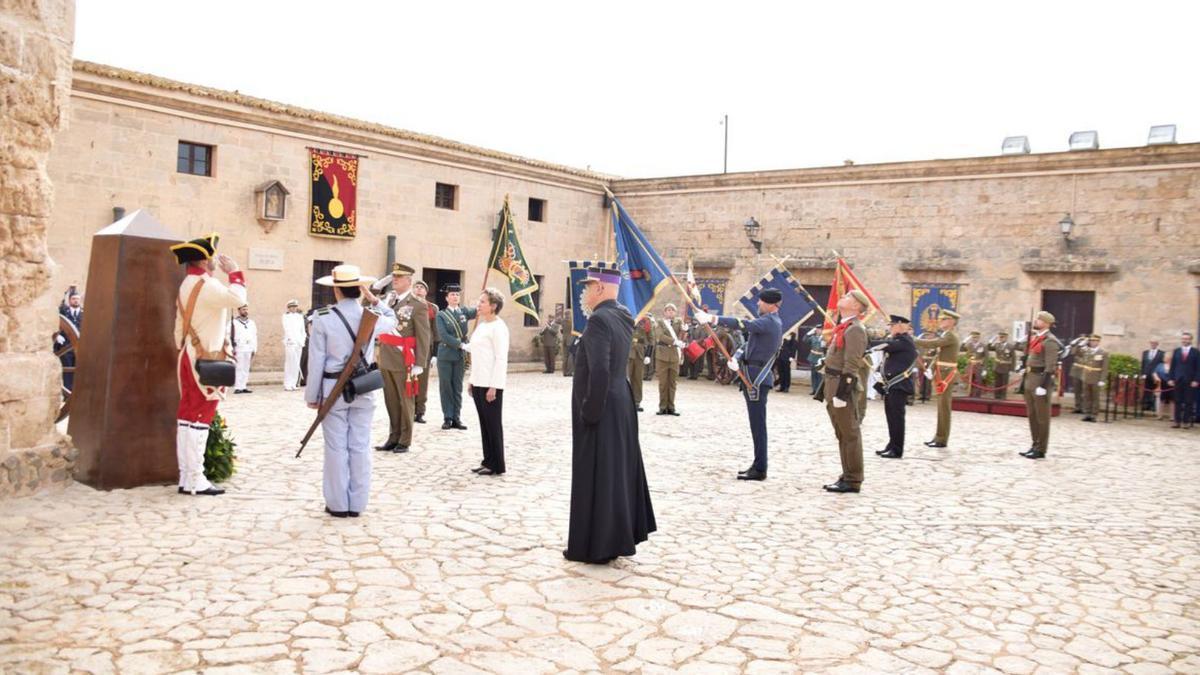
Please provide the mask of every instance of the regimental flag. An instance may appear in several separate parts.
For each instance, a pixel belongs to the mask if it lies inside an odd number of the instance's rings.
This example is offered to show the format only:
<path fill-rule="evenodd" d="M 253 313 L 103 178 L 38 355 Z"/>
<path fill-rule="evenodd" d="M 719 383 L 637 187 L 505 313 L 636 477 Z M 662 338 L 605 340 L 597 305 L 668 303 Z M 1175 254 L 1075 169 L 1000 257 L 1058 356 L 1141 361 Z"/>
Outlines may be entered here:
<path fill-rule="evenodd" d="M 826 334 L 835 328 L 835 322 L 837 304 L 841 297 L 851 290 L 860 290 L 866 295 L 871 305 L 868 309 L 867 320 L 876 312 L 886 319 L 888 315 L 881 307 L 872 294 L 865 287 L 849 267 L 845 260 L 839 257 L 836 266 L 834 280 L 831 286 L 823 330 Z"/>
<path fill-rule="evenodd" d="M 356 210 L 357 173 L 359 157 L 336 152 L 310 148 L 311 189 L 310 234 L 318 236 L 341 238 L 354 238 L 357 232 Z"/>
<path fill-rule="evenodd" d="M 520 310 L 530 315 L 540 324 L 540 318 L 532 295 L 539 290 L 539 286 L 524 256 L 510 208 L 507 194 L 499 215 L 499 219 L 487 267 L 505 275 L 509 283 L 511 299 Z"/>
<path fill-rule="evenodd" d="M 911 320 L 917 333 L 936 333 L 939 329 L 939 320 L 941 311 L 945 309 L 956 311 L 958 307 L 960 284 L 913 284 L 911 291 Z"/>
<path fill-rule="evenodd" d="M 724 302 L 728 280 L 719 278 L 696 278 L 695 284 L 699 292 L 700 298 L 699 306 L 710 313 L 719 315 L 724 313 Z"/>
<path fill-rule="evenodd" d="M 739 303 L 753 316 L 758 316 L 758 296 L 764 288 L 774 288 L 780 291 L 783 297 L 780 305 L 779 314 L 785 336 L 795 330 L 815 312 L 819 310 L 819 305 L 811 295 L 794 277 L 785 267 L 777 266 L 765 275 L 748 291 L 739 299 Z"/>
<path fill-rule="evenodd" d="M 581 336 L 587 324 L 587 318 L 580 303 L 580 296 L 584 288 L 583 282 L 586 280 L 588 267 L 614 267 L 613 263 L 590 261 L 567 261 L 570 281 L 568 291 L 568 306 L 572 311 L 572 322 L 571 331 L 573 336 Z"/>
<path fill-rule="evenodd" d="M 610 195 L 612 221 L 614 232 L 617 256 L 617 265 L 623 275 L 618 296 L 619 302 L 630 310 L 637 322 L 648 313 L 659 294 L 674 283 L 669 269 L 616 198 Z"/>

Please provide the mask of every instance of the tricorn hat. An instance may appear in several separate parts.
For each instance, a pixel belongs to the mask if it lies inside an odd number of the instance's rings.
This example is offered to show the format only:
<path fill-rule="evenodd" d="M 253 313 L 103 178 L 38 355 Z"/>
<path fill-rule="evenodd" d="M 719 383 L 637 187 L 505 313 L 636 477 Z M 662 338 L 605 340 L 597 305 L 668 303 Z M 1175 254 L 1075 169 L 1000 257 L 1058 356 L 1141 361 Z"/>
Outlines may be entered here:
<path fill-rule="evenodd" d="M 170 247 L 171 251 L 175 256 L 179 264 L 198 262 L 209 260 L 215 255 L 219 237 L 215 232 L 206 236 L 177 244 Z"/>
<path fill-rule="evenodd" d="M 782 293 L 778 289 L 772 288 L 764 288 L 759 295 L 759 300 L 768 304 L 779 304 L 782 300 Z"/>
<path fill-rule="evenodd" d="M 342 264 L 333 268 L 330 275 L 319 278 L 314 282 L 321 286 L 342 287 L 366 286 L 375 282 L 376 278 L 362 275 L 359 266 L 350 264 Z"/>

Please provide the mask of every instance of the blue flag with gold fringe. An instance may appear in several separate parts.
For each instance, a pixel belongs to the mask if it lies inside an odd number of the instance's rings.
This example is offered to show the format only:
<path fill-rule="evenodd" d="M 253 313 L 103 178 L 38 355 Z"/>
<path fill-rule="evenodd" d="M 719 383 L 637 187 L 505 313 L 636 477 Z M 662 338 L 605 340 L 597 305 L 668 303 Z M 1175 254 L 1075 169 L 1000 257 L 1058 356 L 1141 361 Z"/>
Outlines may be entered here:
<path fill-rule="evenodd" d="M 817 310 L 821 307 L 804 287 L 794 277 L 785 267 L 777 266 L 765 275 L 745 294 L 739 299 L 739 303 L 748 310 L 751 315 L 756 317 L 758 313 L 758 296 L 764 288 L 773 288 L 779 290 L 783 297 L 779 310 L 784 336 L 793 331 Z"/>
<path fill-rule="evenodd" d="M 587 277 L 587 271 L 589 267 L 608 268 L 613 267 L 612 263 L 600 261 L 568 261 L 569 278 L 568 301 L 567 306 L 571 308 L 572 320 L 571 332 L 573 336 L 581 336 L 587 324 L 587 317 L 580 303 L 580 296 L 583 290 L 583 283 Z"/>
<path fill-rule="evenodd" d="M 623 275 L 617 300 L 631 311 L 636 321 L 644 317 L 650 310 L 656 297 L 666 288 L 673 283 L 669 269 L 638 227 L 615 197 L 611 197 L 611 216 L 614 230 L 617 258 L 616 264 Z"/>

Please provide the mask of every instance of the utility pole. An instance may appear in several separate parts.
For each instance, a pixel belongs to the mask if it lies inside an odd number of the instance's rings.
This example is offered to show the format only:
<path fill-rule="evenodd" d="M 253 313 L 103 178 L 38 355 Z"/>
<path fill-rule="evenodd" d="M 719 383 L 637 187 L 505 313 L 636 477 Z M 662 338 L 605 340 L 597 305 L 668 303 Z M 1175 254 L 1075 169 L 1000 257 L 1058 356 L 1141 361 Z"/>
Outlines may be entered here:
<path fill-rule="evenodd" d="M 727 173 L 728 159 L 728 115 L 726 114 L 723 121 L 724 131 L 724 150 L 723 173 Z"/>

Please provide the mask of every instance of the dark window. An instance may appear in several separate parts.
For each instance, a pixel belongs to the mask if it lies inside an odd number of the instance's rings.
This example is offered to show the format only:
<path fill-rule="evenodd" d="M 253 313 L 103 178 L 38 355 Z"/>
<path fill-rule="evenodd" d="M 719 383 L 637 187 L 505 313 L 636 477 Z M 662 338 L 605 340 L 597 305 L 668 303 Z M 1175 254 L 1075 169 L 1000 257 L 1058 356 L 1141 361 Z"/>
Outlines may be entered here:
<path fill-rule="evenodd" d="M 177 172 L 202 176 L 212 176 L 212 170 L 214 146 L 193 143 L 181 141 L 178 143 Z"/>
<path fill-rule="evenodd" d="M 437 183 L 435 190 L 435 207 L 446 209 L 456 209 L 457 205 L 457 186 L 448 184 Z"/>
<path fill-rule="evenodd" d="M 317 309 L 336 303 L 332 287 L 316 284 L 317 279 L 332 274 L 333 268 L 339 265 L 342 261 L 314 260 L 312 266 L 312 272 L 311 309 Z"/>
<path fill-rule="evenodd" d="M 531 297 L 534 306 L 540 318 L 541 310 L 540 300 L 542 296 L 542 285 L 544 282 L 544 277 L 540 275 L 535 275 L 535 280 L 538 285 L 538 290 L 534 291 Z M 524 321 L 523 325 L 526 327 L 536 327 L 540 325 L 539 319 L 524 312 Z"/>
<path fill-rule="evenodd" d="M 545 216 L 546 201 L 541 199 L 531 198 L 529 200 L 528 213 L 528 219 L 532 222 L 544 222 Z"/>
<path fill-rule="evenodd" d="M 463 272 L 459 270 L 440 269 L 425 267 L 422 271 L 422 278 L 430 289 L 427 297 L 427 301 L 436 303 L 439 310 L 447 307 L 445 287 L 449 284 L 457 284 L 461 286 Z M 474 307 L 475 298 L 462 297 L 460 302 L 463 307 Z M 432 338 L 436 342 L 438 338 L 435 332 Z"/>
<path fill-rule="evenodd" d="M 1080 335 L 1094 333 L 1095 292 L 1089 291 L 1042 290 L 1042 308 L 1054 315 L 1057 324 L 1051 330 L 1065 345 Z M 1070 358 L 1064 358 L 1063 363 L 1064 373 L 1068 372 L 1074 361 Z M 1070 381 L 1068 377 L 1065 384 L 1069 391 Z"/>

